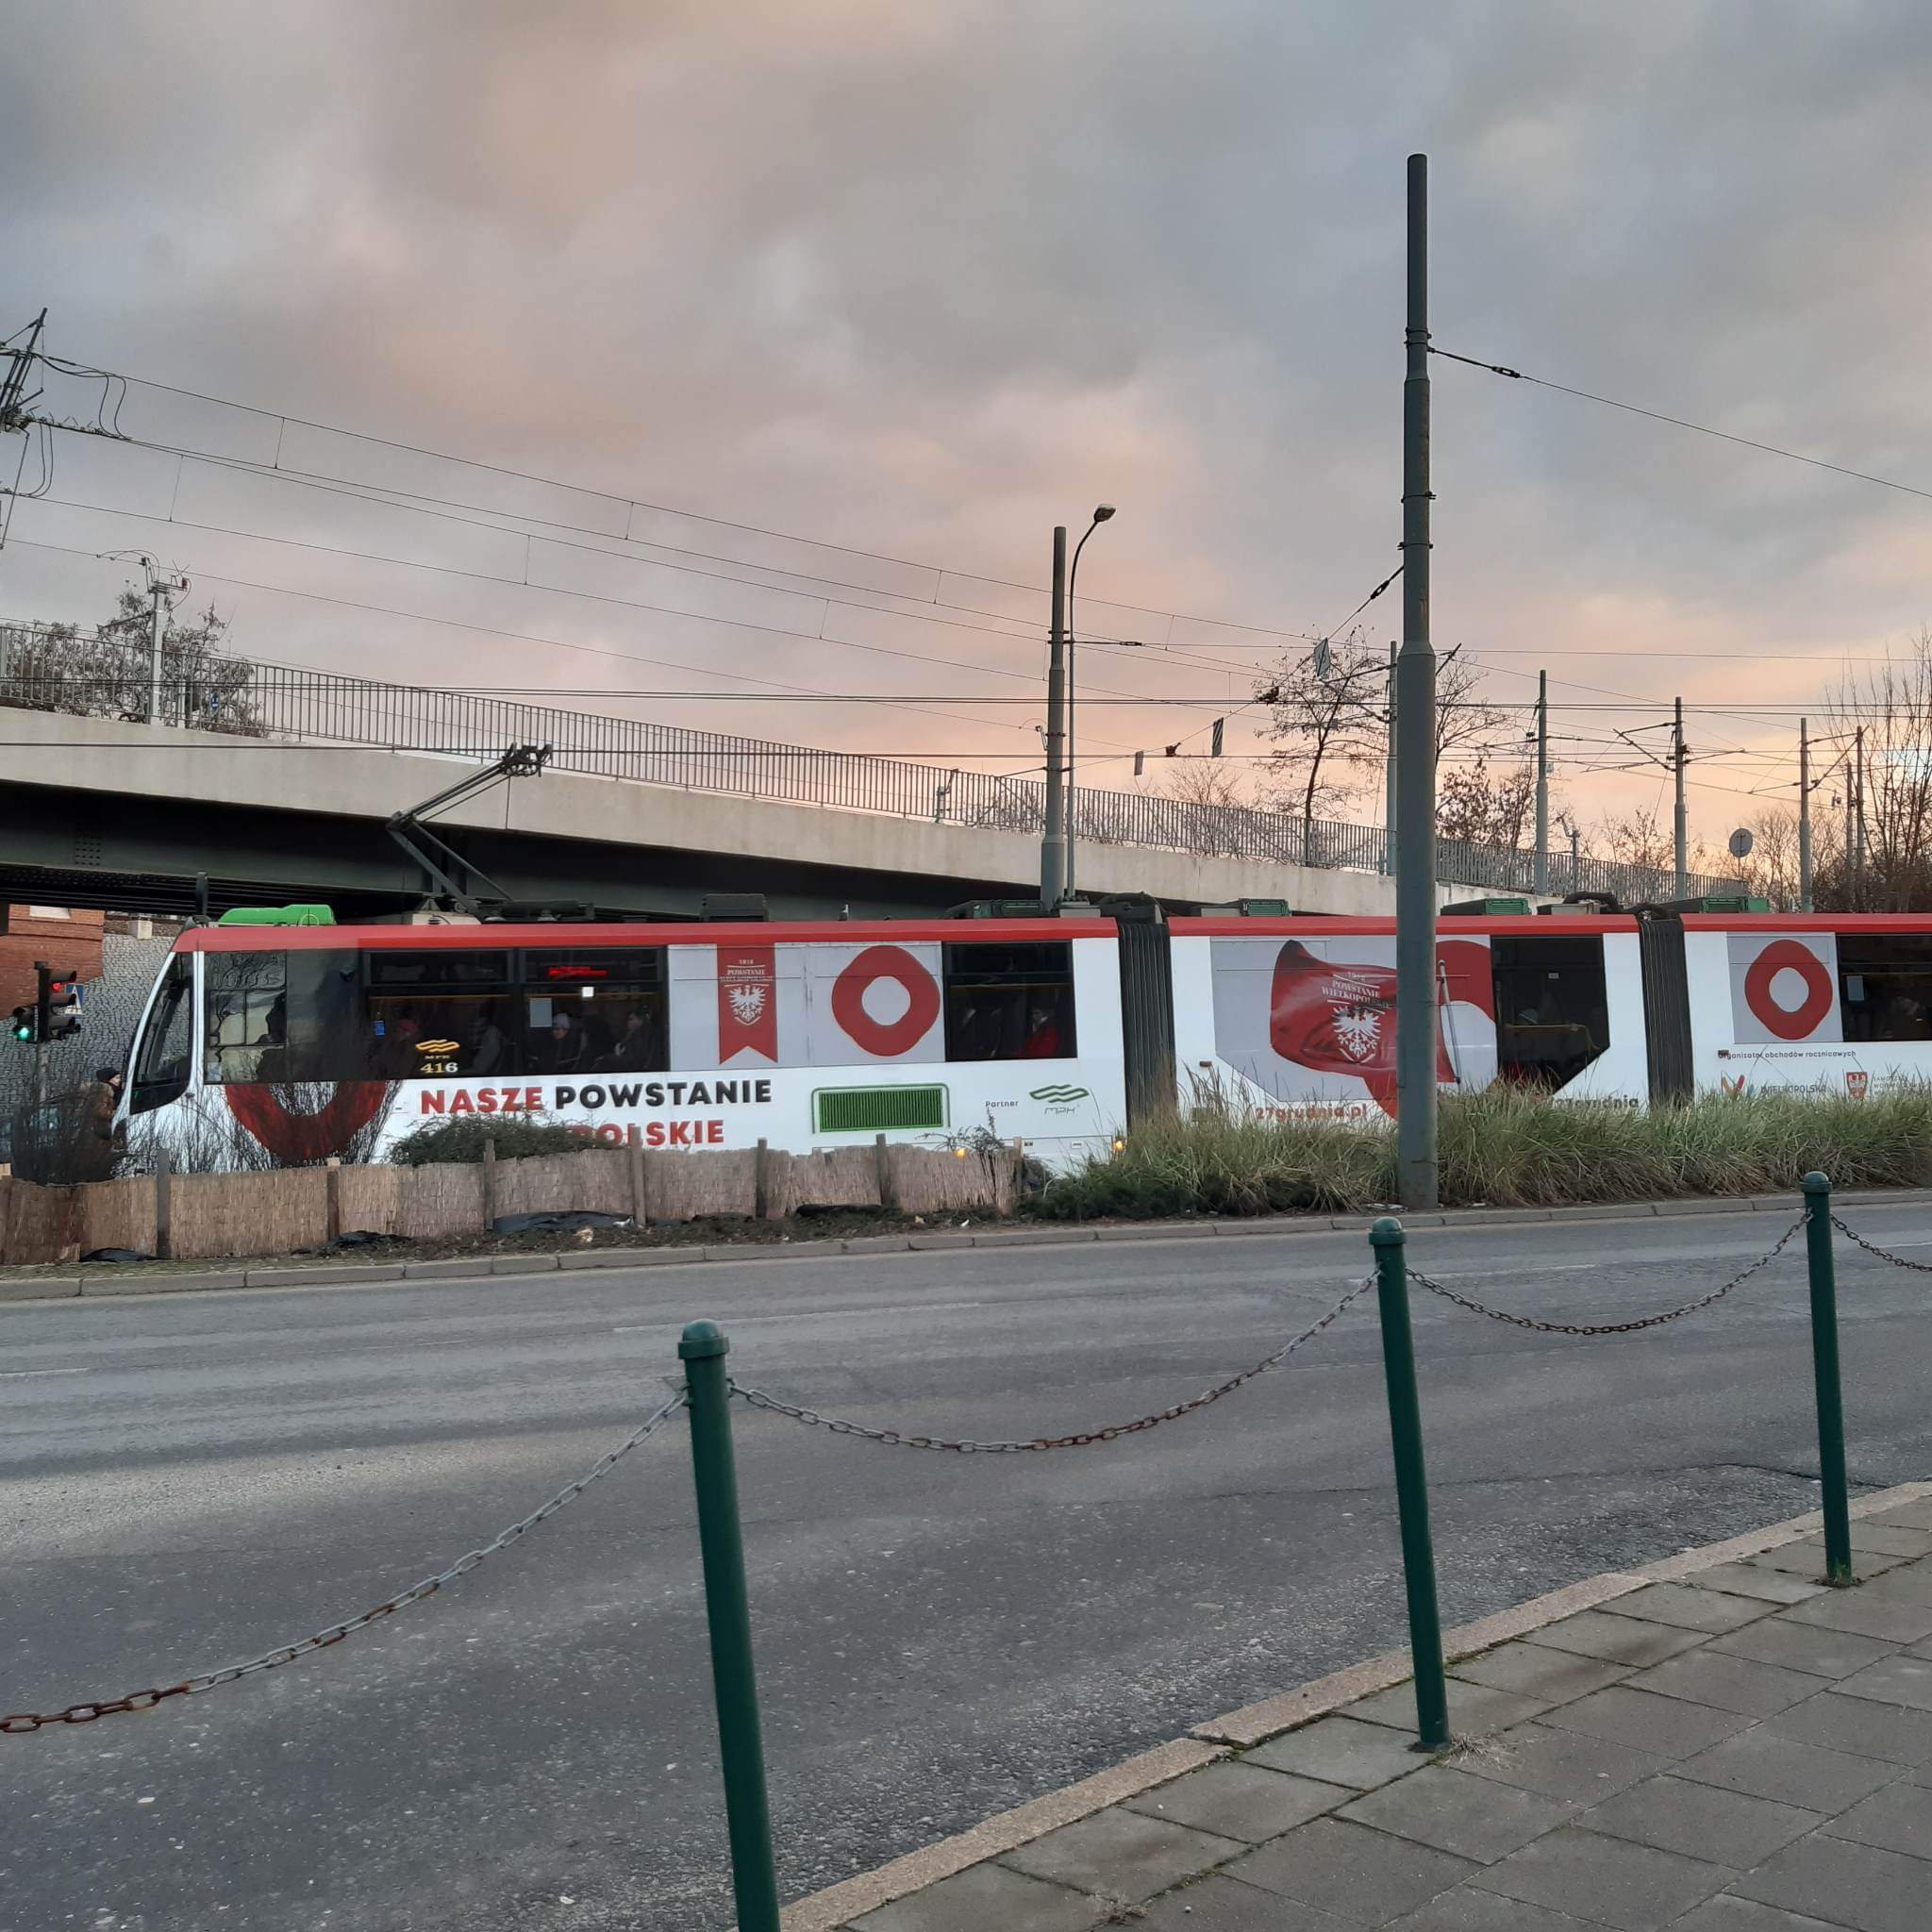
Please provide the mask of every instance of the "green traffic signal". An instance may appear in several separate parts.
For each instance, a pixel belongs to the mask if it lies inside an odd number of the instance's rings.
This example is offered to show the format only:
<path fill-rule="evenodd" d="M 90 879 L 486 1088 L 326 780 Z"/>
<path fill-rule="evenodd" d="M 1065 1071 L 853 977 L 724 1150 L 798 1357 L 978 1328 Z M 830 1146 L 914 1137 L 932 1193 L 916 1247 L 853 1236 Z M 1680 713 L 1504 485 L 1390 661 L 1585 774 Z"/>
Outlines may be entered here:
<path fill-rule="evenodd" d="M 36 1035 L 36 1024 L 34 1009 L 26 1006 L 13 1009 L 10 1024 L 11 1037 L 17 1043 L 34 1043 Z"/>

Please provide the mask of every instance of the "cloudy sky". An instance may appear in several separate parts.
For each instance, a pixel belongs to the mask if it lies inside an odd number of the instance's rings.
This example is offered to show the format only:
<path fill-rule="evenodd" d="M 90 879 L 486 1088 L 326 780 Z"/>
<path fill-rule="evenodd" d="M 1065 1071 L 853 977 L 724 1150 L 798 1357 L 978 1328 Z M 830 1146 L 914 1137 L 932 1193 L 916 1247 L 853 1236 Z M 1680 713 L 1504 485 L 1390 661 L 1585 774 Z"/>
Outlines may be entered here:
<path fill-rule="evenodd" d="M 1091 781 L 1128 785 L 1129 753 L 1185 737 L 1245 696 L 1276 632 L 1327 632 L 1398 560 L 1404 157 L 1432 157 L 1435 340 L 1445 346 L 1932 491 L 1923 336 L 1932 299 L 1932 214 L 1924 138 L 1932 34 L 1911 0 L 1305 5 L 834 0 L 274 5 L 24 2 L 10 10 L 0 101 L 0 335 L 47 307 L 54 353 L 266 413 L 132 385 L 121 429 L 229 464 L 59 435 L 51 488 L 19 506 L 0 565 L 0 612 L 45 618 L 100 615 L 130 570 L 93 552 L 142 547 L 186 570 L 260 658 L 474 687 L 710 694 L 625 700 L 637 714 L 811 744 L 862 745 L 1014 771 L 1034 760 L 1050 526 L 1119 504 L 1082 563 L 1081 631 L 1148 646 L 1082 656 Z M 1844 662 L 1901 652 L 1932 615 L 1928 501 L 1437 360 L 1435 639 L 1477 658 L 1496 702 L 1522 705 L 1547 666 L 1567 800 L 1584 820 L 1657 802 L 1663 777 L 1592 773 L 1614 728 L 1656 727 L 1677 692 L 1691 706 L 1693 827 L 1715 841 L 1795 777 L 1795 707 L 1818 703 Z M 93 422 L 101 386 L 71 383 L 46 404 Z M 1374 608 L 1379 640 L 1397 634 L 1394 593 Z"/>

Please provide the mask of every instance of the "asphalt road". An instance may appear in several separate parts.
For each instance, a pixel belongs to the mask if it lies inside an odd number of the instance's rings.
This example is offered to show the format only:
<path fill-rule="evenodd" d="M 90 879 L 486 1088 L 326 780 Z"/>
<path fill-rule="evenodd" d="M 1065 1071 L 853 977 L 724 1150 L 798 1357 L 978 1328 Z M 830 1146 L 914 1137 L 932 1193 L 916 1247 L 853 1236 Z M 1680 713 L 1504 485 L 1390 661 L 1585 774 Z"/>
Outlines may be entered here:
<path fill-rule="evenodd" d="M 480 1283 L 69 1301 L 0 1309 L 0 1711 L 113 1695 L 256 1653 L 376 1600 L 492 1535 L 608 1448 L 664 1390 L 683 1321 L 706 1313 L 727 1324 L 737 1374 L 796 1401 L 940 1434 L 1031 1438 L 1162 1407 L 1270 1350 L 1364 1272 L 1361 1238 L 1299 1234 L 508 1277 Z M 1206 1718 L 1399 1643 L 1404 1623 L 1372 1296 L 1291 1363 L 1202 1414 L 1113 1444 L 1052 1455 L 965 1457 L 873 1446 L 739 1409 L 739 1443 L 783 1890 L 794 1897 L 1104 1766 Z M 141 1715 L 0 1740 L 0 1918 L 9 1932 L 202 1932 L 223 1926 L 290 1932 L 707 1932 L 731 1922 L 682 1419 L 555 1521 L 442 1595 L 295 1665 Z M 1420 1298 L 1416 1313 L 1445 1616 L 1455 1621 L 1810 1507 L 1815 1468 L 1801 1241 L 1717 1308 L 1658 1331 L 1589 1342 L 1525 1333 Z M 1561 1319 L 1612 1319 L 1672 1306 L 1733 1273 L 1782 1231 L 1778 1216 L 1722 1216 L 1418 1233 L 1416 1263 L 1507 1306 Z M 1853 1474 L 1884 1485 L 1932 1472 L 1932 1291 L 1923 1278 L 1840 1253 Z M 1932 1210 L 1863 1208 L 1859 1225 L 1932 1261 Z"/>

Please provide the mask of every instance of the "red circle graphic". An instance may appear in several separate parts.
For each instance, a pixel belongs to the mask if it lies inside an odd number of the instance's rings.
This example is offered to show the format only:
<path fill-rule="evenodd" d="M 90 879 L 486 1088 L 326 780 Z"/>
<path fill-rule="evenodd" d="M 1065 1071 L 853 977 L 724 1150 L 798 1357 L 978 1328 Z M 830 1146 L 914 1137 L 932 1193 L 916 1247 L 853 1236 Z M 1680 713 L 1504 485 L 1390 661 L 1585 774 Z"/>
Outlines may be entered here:
<path fill-rule="evenodd" d="M 831 1001 L 834 1017 L 846 1035 L 865 1052 L 876 1058 L 892 1058 L 904 1055 L 921 1041 L 941 1013 L 941 995 L 930 973 L 916 958 L 900 946 L 881 944 L 862 950 L 835 980 Z M 879 979 L 895 980 L 908 993 L 908 1009 L 891 1023 L 878 1023 L 865 1009 L 862 999 L 867 988 Z"/>
<path fill-rule="evenodd" d="M 1744 991 L 1747 1007 L 1773 1035 L 1785 1040 L 1799 1040 L 1810 1035 L 1832 1008 L 1838 993 L 1832 979 L 1817 954 L 1795 939 L 1780 939 L 1768 943 L 1757 955 L 1745 974 Z M 1798 1007 L 1787 1009 L 1776 1003 L 1770 990 L 1776 974 L 1787 969 L 1799 973 L 1806 982 L 1807 995 Z"/>

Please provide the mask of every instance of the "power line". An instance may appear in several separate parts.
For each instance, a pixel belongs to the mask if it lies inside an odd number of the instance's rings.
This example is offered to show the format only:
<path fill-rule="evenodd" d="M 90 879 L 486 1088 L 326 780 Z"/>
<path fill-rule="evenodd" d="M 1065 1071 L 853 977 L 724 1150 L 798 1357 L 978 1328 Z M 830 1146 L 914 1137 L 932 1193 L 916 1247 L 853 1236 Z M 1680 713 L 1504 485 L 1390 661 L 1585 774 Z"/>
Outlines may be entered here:
<path fill-rule="evenodd" d="M 1628 403 L 1522 372 L 1514 368 L 1430 345 L 1428 353 L 1461 362 L 1499 376 L 1524 382 L 1720 440 L 1932 501 L 1932 491 L 1860 471 L 1769 443 L 1725 432 L 1693 421 Z"/>

